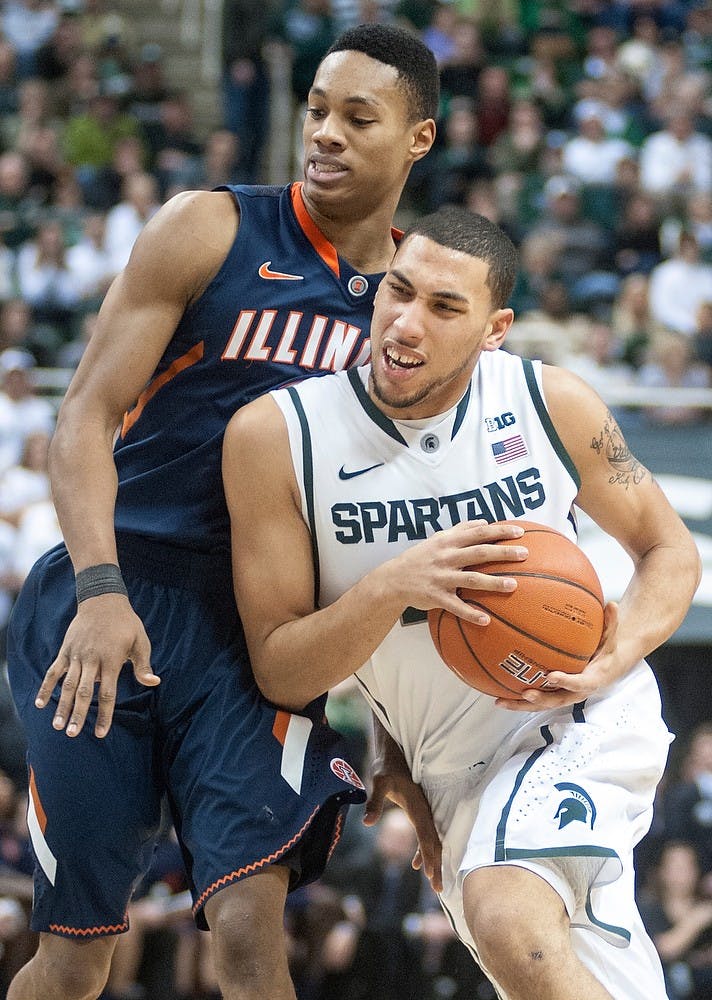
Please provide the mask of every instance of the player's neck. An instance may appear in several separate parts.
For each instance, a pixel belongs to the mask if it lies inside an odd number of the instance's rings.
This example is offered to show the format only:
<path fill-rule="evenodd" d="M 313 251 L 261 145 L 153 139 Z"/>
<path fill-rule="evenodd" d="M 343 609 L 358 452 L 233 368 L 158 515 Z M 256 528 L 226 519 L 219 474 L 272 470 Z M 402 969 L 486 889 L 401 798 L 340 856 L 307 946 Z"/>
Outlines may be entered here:
<path fill-rule="evenodd" d="M 385 271 L 389 265 L 395 251 L 395 244 L 391 231 L 393 214 L 390 206 L 373 213 L 366 218 L 360 217 L 347 217 L 331 218 L 323 215 L 308 205 L 308 210 L 314 221 L 326 238 L 332 243 L 339 255 L 357 271 L 367 274 L 372 274 Z"/>

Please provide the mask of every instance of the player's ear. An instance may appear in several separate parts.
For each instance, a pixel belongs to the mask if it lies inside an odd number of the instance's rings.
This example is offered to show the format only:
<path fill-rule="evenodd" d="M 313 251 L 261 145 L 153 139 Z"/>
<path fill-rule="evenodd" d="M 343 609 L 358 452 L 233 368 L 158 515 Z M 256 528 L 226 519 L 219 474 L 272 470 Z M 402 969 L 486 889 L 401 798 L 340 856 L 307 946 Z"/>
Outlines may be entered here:
<path fill-rule="evenodd" d="M 417 123 L 412 131 L 410 150 L 411 157 L 414 162 L 420 159 L 426 155 L 432 146 L 435 138 L 436 125 L 433 119 L 427 119 Z"/>
<path fill-rule="evenodd" d="M 514 314 L 512 308 L 502 308 L 494 311 L 491 315 L 488 324 L 488 331 L 486 334 L 483 349 L 489 351 L 493 351 L 497 349 L 502 345 L 511 326 L 514 318 Z"/>

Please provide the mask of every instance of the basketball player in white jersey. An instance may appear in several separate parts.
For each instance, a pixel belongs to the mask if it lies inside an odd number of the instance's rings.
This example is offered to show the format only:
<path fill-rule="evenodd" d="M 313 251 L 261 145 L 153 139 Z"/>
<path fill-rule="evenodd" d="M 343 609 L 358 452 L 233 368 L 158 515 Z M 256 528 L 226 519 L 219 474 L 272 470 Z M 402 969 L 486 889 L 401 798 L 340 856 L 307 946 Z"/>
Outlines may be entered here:
<path fill-rule="evenodd" d="M 354 673 L 381 726 L 380 756 L 403 760 L 427 797 L 442 844 L 442 906 L 502 997 L 512 1000 L 660 1000 L 666 995 L 660 965 L 634 904 L 633 849 L 649 828 L 655 789 L 665 765 L 670 737 L 661 717 L 658 687 L 643 657 L 670 636 L 684 617 L 699 579 L 699 559 L 693 541 L 647 470 L 634 459 L 605 403 L 574 374 L 512 356 L 501 349 L 514 317 L 507 303 L 516 274 L 516 251 L 502 231 L 482 217 L 453 207 L 420 220 L 406 233 L 375 299 L 371 366 L 277 390 L 242 409 L 229 426 L 224 453 L 224 477 L 234 532 L 235 589 L 256 676 L 267 698 L 293 711 Z M 557 690 L 528 692 L 524 702 L 502 702 L 468 688 L 441 661 L 430 639 L 424 611 L 444 607 L 486 628 L 487 615 L 462 603 L 457 589 L 513 590 L 515 581 L 486 575 L 487 562 L 503 558 L 502 538 L 509 560 L 527 559 L 514 526 L 498 523 L 517 518 L 546 524 L 576 539 L 576 505 L 619 541 L 634 560 L 634 573 L 619 605 L 607 605 L 602 645 L 581 675 L 549 674 Z M 284 777 L 296 763 L 285 738 Z"/>

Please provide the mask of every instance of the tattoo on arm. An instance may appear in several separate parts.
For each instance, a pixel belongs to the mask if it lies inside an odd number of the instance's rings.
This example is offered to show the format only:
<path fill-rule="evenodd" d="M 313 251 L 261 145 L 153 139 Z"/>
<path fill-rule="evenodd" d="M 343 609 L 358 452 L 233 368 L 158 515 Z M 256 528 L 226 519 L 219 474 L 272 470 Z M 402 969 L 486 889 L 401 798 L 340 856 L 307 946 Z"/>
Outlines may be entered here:
<path fill-rule="evenodd" d="M 626 489 L 632 485 L 636 485 L 643 481 L 648 473 L 646 468 L 640 464 L 630 451 L 620 430 L 612 414 L 608 411 L 603 427 L 598 435 L 592 439 L 591 447 L 598 455 L 602 455 L 609 465 L 612 471 L 608 483 L 623 485 Z"/>

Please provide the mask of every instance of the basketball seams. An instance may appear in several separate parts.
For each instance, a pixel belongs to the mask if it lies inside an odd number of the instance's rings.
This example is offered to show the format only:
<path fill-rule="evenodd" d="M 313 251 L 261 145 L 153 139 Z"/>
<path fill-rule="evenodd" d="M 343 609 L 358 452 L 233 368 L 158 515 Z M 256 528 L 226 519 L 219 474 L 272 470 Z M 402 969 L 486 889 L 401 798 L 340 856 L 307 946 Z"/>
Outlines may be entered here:
<path fill-rule="evenodd" d="M 487 669 L 470 645 L 468 638 L 463 631 L 461 621 L 454 616 L 450 615 L 443 609 L 438 609 L 434 638 L 436 646 L 440 652 L 441 658 L 463 683 L 468 684 L 467 678 L 460 673 L 456 665 L 449 663 L 444 659 L 442 651 L 443 647 L 443 638 L 441 626 L 444 619 L 449 622 L 450 626 L 458 629 L 461 637 L 474 660 L 497 688 L 501 688 L 503 693 L 519 695 L 518 689 L 510 688 L 504 684 Z M 497 697 L 491 692 L 481 692 L 492 696 Z"/>
<path fill-rule="evenodd" d="M 464 602 L 469 606 L 478 608 L 486 613 L 521 636 L 533 641 L 539 646 L 562 655 L 570 659 L 582 661 L 585 665 L 590 659 L 590 656 L 580 655 L 575 654 L 564 648 L 552 645 L 536 635 L 525 631 L 509 619 L 502 616 L 476 601 L 463 598 Z M 475 658 L 479 660 L 471 649 L 470 650 Z M 483 629 L 488 626 L 482 626 Z M 458 626 L 460 622 L 458 618 Z M 461 626 L 460 630 L 462 634 Z"/>
<path fill-rule="evenodd" d="M 506 572 L 488 573 L 488 575 L 499 578 L 504 577 L 538 579 L 564 584 L 577 589 L 595 599 L 603 609 L 605 602 L 601 600 L 600 595 L 577 581 L 571 579 L 567 577 L 538 573 L 519 571 L 515 570 Z M 488 572 L 475 566 L 473 569 L 479 572 Z M 470 588 L 460 588 L 466 590 Z"/>
<path fill-rule="evenodd" d="M 605 605 L 603 593 L 594 567 L 575 541 L 556 529 L 522 520 L 516 521 L 525 530 L 520 542 L 530 550 L 526 564 L 519 566 L 494 559 L 489 566 L 470 567 L 477 572 L 486 572 L 494 578 L 511 577 L 519 580 L 519 588 L 508 594 L 462 587 L 458 589 L 459 597 L 470 607 L 480 609 L 490 616 L 490 625 L 481 627 L 444 609 L 432 609 L 428 614 L 432 640 L 446 665 L 465 683 L 487 695 L 520 698 L 524 691 L 542 687 L 550 671 L 581 672 L 594 654 L 603 625 Z M 509 540 L 494 544 L 513 544 Z"/>
<path fill-rule="evenodd" d="M 453 623 L 460 633 L 461 638 L 473 659 L 478 665 L 483 672 L 496 686 L 509 694 L 521 695 L 521 691 L 517 688 L 512 688 L 503 683 L 500 679 L 491 672 L 487 665 L 482 662 L 470 642 L 469 637 L 466 633 L 463 627 L 463 621 L 458 618 L 453 618 Z M 454 671 L 460 676 L 455 666 Z"/>

